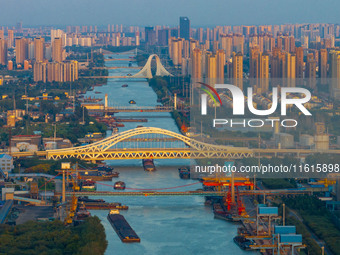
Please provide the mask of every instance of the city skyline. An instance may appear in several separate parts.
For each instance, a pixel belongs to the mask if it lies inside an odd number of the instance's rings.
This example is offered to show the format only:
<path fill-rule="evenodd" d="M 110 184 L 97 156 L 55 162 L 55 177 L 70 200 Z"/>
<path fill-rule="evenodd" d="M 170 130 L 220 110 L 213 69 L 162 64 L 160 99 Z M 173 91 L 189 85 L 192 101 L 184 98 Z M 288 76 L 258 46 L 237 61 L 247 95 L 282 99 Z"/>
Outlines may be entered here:
<path fill-rule="evenodd" d="M 167 3 L 151 0 L 144 1 L 130 0 L 124 2 L 100 0 L 94 5 L 92 1 L 87 0 L 55 1 L 33 0 L 29 1 L 23 0 L 6 1 L 0 0 L 0 4 L 6 12 L 1 15 L 0 20 L 0 24 L 7 26 L 14 25 L 18 20 L 29 26 L 37 26 L 44 25 L 63 26 L 72 24 L 76 25 L 80 24 L 89 25 L 104 25 L 110 23 L 118 23 L 126 25 L 134 25 L 136 24 L 144 26 L 153 25 L 178 25 L 178 16 L 187 16 L 190 18 L 192 27 L 200 26 L 231 25 L 236 25 L 285 24 L 308 23 L 338 23 L 337 13 L 340 3 L 331 0 L 325 1 L 332 4 L 333 8 L 327 8 L 327 3 L 314 0 L 310 1 L 303 0 L 298 2 L 291 0 L 284 1 L 284 2 L 264 0 L 258 1 L 245 0 L 239 1 L 223 1 L 213 0 L 209 2 L 188 0 L 184 2 L 177 0 Z M 23 7 L 18 10 L 17 6 Z"/>

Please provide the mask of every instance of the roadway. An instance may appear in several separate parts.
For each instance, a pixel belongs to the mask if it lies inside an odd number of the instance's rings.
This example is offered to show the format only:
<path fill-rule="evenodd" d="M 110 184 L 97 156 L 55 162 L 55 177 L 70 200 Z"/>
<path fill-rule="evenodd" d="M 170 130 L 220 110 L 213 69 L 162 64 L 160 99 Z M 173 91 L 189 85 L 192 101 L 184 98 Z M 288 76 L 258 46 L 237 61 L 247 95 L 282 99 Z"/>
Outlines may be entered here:
<path fill-rule="evenodd" d="M 136 59 L 132 58 L 127 58 L 129 59 L 123 58 L 110 58 L 103 60 L 107 62 L 108 61 L 136 61 Z"/>
<path fill-rule="evenodd" d="M 233 147 L 233 150 L 228 151 L 228 150 L 219 152 L 206 150 L 198 151 L 188 148 L 163 148 L 147 148 L 129 149 L 131 148 L 108 150 L 102 152 L 100 151 L 94 153 L 92 152 L 87 153 L 81 152 L 70 155 L 64 152 L 60 154 L 55 153 L 52 155 L 45 151 L 14 152 L 11 152 L 11 155 L 16 158 L 23 157 L 37 156 L 42 157 L 53 156 L 50 158 L 80 158 L 88 160 L 103 160 L 126 159 L 142 159 L 150 157 L 155 159 L 182 158 L 206 158 L 210 157 L 219 158 L 241 158 L 254 157 L 258 155 L 264 156 L 266 155 L 277 156 L 283 154 L 295 154 L 299 156 L 319 153 L 326 154 L 340 154 L 340 150 L 318 150 L 296 149 L 248 149 L 245 151 L 240 151 L 237 154 L 237 147 Z M 68 157 L 58 157 L 62 155 L 66 156 Z"/>
<path fill-rule="evenodd" d="M 114 67 L 92 67 L 92 69 L 108 69 L 106 70 L 111 69 L 142 69 L 142 67 L 134 67 L 118 66 L 118 67 L 116 66 Z"/>
<path fill-rule="evenodd" d="M 127 192 L 115 191 L 109 192 L 111 191 L 87 191 L 85 192 L 66 192 L 66 196 L 71 196 L 74 194 L 77 196 L 226 196 L 227 192 L 226 191 L 222 192 L 218 191 L 189 191 L 175 192 L 143 191 L 136 191 L 132 192 L 128 191 Z M 267 190 L 240 190 L 238 194 L 242 195 L 292 195 L 309 194 L 315 192 L 327 191 L 327 188 L 307 188 L 303 190 L 295 189 L 289 189 Z"/>
<path fill-rule="evenodd" d="M 81 104 L 86 107 L 89 112 L 110 112 L 114 113 L 127 112 L 172 112 L 174 108 L 172 107 L 106 107 L 106 109 L 103 105 L 99 105 L 97 110 L 94 106 L 94 108 L 91 108 L 91 104 Z"/>
<path fill-rule="evenodd" d="M 94 79 L 107 78 L 107 79 L 114 78 L 126 78 L 141 79 L 146 79 L 144 78 L 139 77 L 127 76 L 79 76 L 79 78 L 83 78 L 86 79 L 90 78 Z"/>
<path fill-rule="evenodd" d="M 217 151 L 218 150 L 196 150 L 189 148 L 137 148 L 109 149 L 101 151 L 84 151 L 79 148 L 79 151 L 73 151 L 72 154 L 65 151 L 59 151 L 47 152 L 47 158 L 56 160 L 60 159 L 77 158 L 84 160 L 100 161 L 105 160 L 137 159 L 176 159 L 180 158 L 187 159 L 220 158 L 237 159 L 248 158 L 253 156 L 251 150 L 247 150 L 239 151 L 230 149 Z"/>

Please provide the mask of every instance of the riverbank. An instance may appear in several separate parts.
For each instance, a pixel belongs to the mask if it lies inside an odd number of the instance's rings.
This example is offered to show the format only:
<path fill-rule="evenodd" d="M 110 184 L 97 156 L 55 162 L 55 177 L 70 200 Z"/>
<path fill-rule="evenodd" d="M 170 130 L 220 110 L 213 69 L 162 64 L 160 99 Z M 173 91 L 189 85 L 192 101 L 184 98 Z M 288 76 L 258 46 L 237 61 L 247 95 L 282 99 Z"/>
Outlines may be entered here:
<path fill-rule="evenodd" d="M 30 221 L 20 225 L 14 226 L 0 225 L 0 253 L 9 255 L 26 254 L 94 254 L 103 255 L 107 247 L 106 235 L 98 217 L 89 217 L 83 224 L 76 226 L 65 226 L 61 221 L 45 222 L 38 222 Z"/>

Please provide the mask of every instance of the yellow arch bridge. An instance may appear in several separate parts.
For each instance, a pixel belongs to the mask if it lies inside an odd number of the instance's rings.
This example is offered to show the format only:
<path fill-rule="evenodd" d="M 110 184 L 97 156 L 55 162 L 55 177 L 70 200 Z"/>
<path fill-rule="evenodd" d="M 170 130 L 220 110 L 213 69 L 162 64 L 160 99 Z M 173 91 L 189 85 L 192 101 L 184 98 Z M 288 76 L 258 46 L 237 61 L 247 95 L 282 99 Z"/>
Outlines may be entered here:
<path fill-rule="evenodd" d="M 158 159 L 167 159 L 182 158 L 186 159 L 195 158 L 221 158 L 236 159 L 249 157 L 253 157 L 253 150 L 243 147 L 235 147 L 216 145 L 204 143 L 183 135 L 174 132 L 159 128 L 151 127 L 142 127 L 118 133 L 97 142 L 88 145 L 77 147 L 63 149 L 47 150 L 45 155 L 49 159 L 61 159 L 76 158 L 86 160 L 108 160 L 131 159 L 145 159 L 149 158 Z"/>

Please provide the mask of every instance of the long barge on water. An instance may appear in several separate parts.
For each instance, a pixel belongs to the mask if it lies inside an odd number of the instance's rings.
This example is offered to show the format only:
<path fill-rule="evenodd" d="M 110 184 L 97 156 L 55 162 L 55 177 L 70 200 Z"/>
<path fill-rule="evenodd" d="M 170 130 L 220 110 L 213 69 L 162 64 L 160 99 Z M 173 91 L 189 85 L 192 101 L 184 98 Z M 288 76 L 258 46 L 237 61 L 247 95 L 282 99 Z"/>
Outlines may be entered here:
<path fill-rule="evenodd" d="M 106 210 L 115 209 L 124 210 L 128 210 L 128 206 L 124 205 L 123 205 L 120 203 L 111 203 L 101 202 L 103 203 L 97 202 L 86 202 L 84 203 L 87 209 L 94 210 Z"/>
<path fill-rule="evenodd" d="M 121 240 L 123 242 L 129 243 L 132 242 L 140 242 L 140 238 L 139 237 L 126 220 L 124 216 L 120 214 L 118 210 L 111 210 L 108 215 L 107 218 Z"/>

